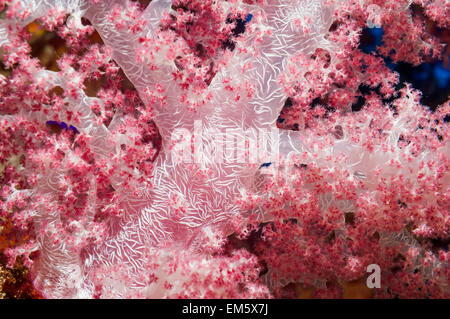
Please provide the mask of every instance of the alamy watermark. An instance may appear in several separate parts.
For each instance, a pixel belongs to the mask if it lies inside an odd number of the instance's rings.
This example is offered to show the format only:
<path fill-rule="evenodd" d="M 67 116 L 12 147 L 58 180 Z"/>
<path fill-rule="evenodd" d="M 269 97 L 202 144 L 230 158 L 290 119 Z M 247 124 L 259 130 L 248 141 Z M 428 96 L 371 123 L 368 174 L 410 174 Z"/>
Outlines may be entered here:
<path fill-rule="evenodd" d="M 366 270 L 368 273 L 372 273 L 367 277 L 366 283 L 367 287 L 372 289 L 375 288 L 381 288 L 381 269 L 379 265 L 375 264 L 372 264 L 368 265 Z"/>
<path fill-rule="evenodd" d="M 261 129 L 251 128 L 245 130 L 240 128 L 230 128 L 220 129 L 212 127 L 205 127 L 201 120 L 194 121 L 194 131 L 192 132 L 185 128 L 178 128 L 173 131 L 171 137 L 170 155 L 175 163 L 202 163 L 206 164 L 231 163 L 238 163 L 257 164 L 270 162 L 277 163 L 281 160 L 280 155 L 280 149 L 281 135 L 280 130 L 276 128 Z"/>

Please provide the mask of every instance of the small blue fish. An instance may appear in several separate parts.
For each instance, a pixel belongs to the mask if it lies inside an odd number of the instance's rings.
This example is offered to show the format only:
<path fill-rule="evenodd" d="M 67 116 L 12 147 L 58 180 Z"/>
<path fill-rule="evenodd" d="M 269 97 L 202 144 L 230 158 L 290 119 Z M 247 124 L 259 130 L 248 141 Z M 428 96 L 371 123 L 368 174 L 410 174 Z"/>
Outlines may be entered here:
<path fill-rule="evenodd" d="M 76 127 L 72 125 L 68 126 L 64 121 L 60 122 L 56 121 L 46 121 L 46 125 L 50 127 L 58 127 L 62 130 L 63 129 L 67 131 L 67 130 L 71 130 L 72 131 L 76 134 L 80 133 Z"/>

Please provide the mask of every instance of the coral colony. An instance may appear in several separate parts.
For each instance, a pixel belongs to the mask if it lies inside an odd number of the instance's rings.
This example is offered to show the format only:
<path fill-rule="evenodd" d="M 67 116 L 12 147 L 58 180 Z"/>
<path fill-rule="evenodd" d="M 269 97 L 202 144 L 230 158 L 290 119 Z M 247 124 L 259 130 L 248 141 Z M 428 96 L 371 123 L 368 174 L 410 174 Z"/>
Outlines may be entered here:
<path fill-rule="evenodd" d="M 289 297 L 340 298 L 346 294 L 346 287 L 360 280 L 366 287 L 367 269 L 379 269 L 379 283 L 369 288 L 369 296 L 377 298 L 450 298 L 449 263 L 450 195 L 448 101 L 432 110 L 421 103 L 421 92 L 399 81 L 399 74 L 388 68 L 383 57 L 418 65 L 427 59 L 441 59 L 446 46 L 426 27 L 431 24 L 444 31 L 450 27 L 450 3 L 445 0 L 159 0 L 150 1 L 110 0 L 0 0 L 0 38 L 2 71 L 0 81 L 0 248 L 4 262 L 1 273 L 18 266 L 28 269 L 32 287 L 44 298 L 284 298 Z M 50 68 L 32 54 L 30 27 L 57 35 L 65 45 L 54 66 Z M 363 28 L 383 27 L 383 41 L 373 53 L 364 53 L 359 44 Z M 97 92 L 88 94 L 87 85 L 93 81 L 101 84 Z"/>

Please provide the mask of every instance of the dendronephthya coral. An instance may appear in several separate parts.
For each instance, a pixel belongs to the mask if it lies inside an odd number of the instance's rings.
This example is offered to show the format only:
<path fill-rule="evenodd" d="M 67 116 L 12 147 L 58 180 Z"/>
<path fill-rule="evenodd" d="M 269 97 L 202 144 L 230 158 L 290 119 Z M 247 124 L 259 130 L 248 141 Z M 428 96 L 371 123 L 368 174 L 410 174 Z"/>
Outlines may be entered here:
<path fill-rule="evenodd" d="M 408 85 L 397 91 L 398 76 L 384 65 L 382 58 L 358 50 L 358 37 L 364 25 L 386 24 L 393 16 L 416 27 L 415 33 L 426 32 L 409 12 L 410 1 L 353 1 L 287 0 L 248 1 L 152 0 L 144 10 L 133 1 L 86 0 L 26 1 L 0 1 L 7 6 L 6 15 L 0 22 L 0 44 L 5 52 L 4 64 L 17 69 L 9 78 L 0 78 L 3 99 L 0 108 L 3 141 L 8 136 L 22 141 L 2 145 L 1 162 L 10 163 L 11 155 L 24 156 L 21 163 L 10 164 L 2 196 L 4 217 L 15 213 L 15 221 L 34 233 L 30 242 L 5 251 L 11 257 L 24 254 L 32 268 L 34 286 L 49 298 L 136 297 L 268 297 L 290 282 L 315 286 L 318 296 L 339 296 L 340 287 L 328 283 L 363 278 L 368 264 L 380 264 L 384 280 L 392 283 L 381 288 L 379 296 L 448 296 L 448 251 L 431 246 L 448 239 L 449 217 L 448 129 L 444 119 L 449 110 L 448 102 L 432 113 L 419 103 L 420 94 Z M 81 54 L 68 54 L 59 60 L 59 71 L 46 70 L 29 58 L 22 29 L 33 21 L 40 21 L 47 30 L 55 30 Z M 125 96 L 118 85 L 94 98 L 83 90 L 85 80 L 97 74 L 118 78 L 118 65 L 140 96 Z M 244 249 L 226 253 L 226 237 L 252 224 L 262 234 L 253 255 Z M 394 58 L 417 62 L 427 55 L 438 56 L 442 46 L 432 35 L 416 41 L 411 52 L 399 47 Z M 433 15 L 431 8 L 450 10 L 445 3 L 416 1 L 441 27 L 448 27 L 448 16 Z M 366 96 L 363 111 L 351 112 L 361 85 L 379 89 Z M 96 30 L 105 45 L 85 45 L 82 39 Z M 148 142 L 147 133 L 153 130 L 153 122 L 161 137 L 161 146 Z M 47 126 L 64 122 L 63 134 L 46 134 Z M 60 97 L 44 98 L 57 86 L 65 92 Z M 26 256 L 35 250 L 40 255 L 33 261 Z M 267 272 L 260 278 L 261 262 L 267 266 Z M 238 24 L 244 25 L 245 32 L 237 33 Z M 280 111 L 286 128 L 280 128 Z M 391 279 L 396 271 L 399 281 Z"/>

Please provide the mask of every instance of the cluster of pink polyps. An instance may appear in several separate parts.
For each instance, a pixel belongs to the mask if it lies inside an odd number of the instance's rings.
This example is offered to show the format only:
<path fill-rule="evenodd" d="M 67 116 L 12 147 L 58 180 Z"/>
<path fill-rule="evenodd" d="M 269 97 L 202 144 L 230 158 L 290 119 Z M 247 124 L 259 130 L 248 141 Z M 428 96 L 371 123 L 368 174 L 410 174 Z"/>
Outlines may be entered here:
<path fill-rule="evenodd" d="M 419 63 L 427 56 L 439 57 L 443 45 L 425 30 L 425 18 L 447 28 L 449 5 L 443 1 L 413 1 L 422 14 L 413 14 L 410 1 L 235 0 L 231 1 L 152 0 L 146 8 L 131 0 L 70 0 L 36 1 L 3 0 L 0 33 L 3 65 L 12 73 L 0 79 L 0 153 L 2 164 L 1 218 L 13 221 L 16 233 L 25 242 L 5 250 L 12 263 L 20 255 L 32 269 L 34 285 L 47 297 L 149 297 L 236 298 L 283 296 L 291 283 L 314 286 L 316 297 L 341 297 L 341 282 L 364 278 L 368 264 L 378 264 L 382 271 L 381 288 L 376 289 L 376 297 L 448 297 L 449 257 L 447 250 L 449 223 L 448 127 L 444 120 L 449 110 L 448 102 L 432 113 L 420 104 L 420 94 L 408 85 L 397 91 L 398 75 L 385 66 L 382 58 L 361 52 L 358 47 L 362 27 L 387 26 L 386 40 L 379 52 L 398 60 Z M 44 69 L 31 55 L 26 26 L 35 20 L 64 39 L 70 51 L 58 59 L 59 72 Z M 182 141 L 183 151 L 195 156 L 196 149 L 206 150 L 205 154 L 242 155 L 242 161 L 217 160 L 217 156 L 189 157 L 201 160 L 174 160 L 174 151 L 179 151 Z M 88 96 L 84 90 L 86 81 L 106 77 L 104 86 L 96 96 Z M 232 234 L 247 242 L 246 248 L 230 247 Z M 366 100 L 361 112 L 351 112 L 351 106 L 360 96 Z M 95 29 L 105 45 L 88 43 Z M 121 83 L 125 76 L 137 91 L 125 90 Z M 364 96 L 358 89 L 362 84 L 374 89 Z M 248 160 L 256 148 L 260 163 Z M 220 146 L 224 139 L 230 140 L 224 153 Z M 61 122 L 76 130 L 60 130 Z M 253 144 L 252 133 L 261 137 Z M 56 87 L 64 93 L 54 95 Z M 61 133 L 51 133 L 49 126 Z"/>

